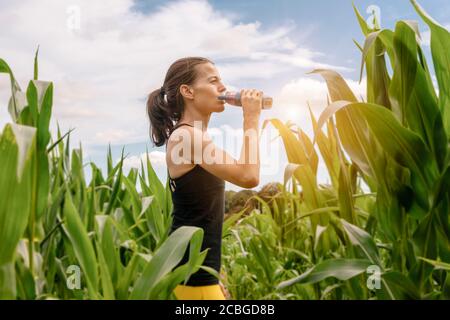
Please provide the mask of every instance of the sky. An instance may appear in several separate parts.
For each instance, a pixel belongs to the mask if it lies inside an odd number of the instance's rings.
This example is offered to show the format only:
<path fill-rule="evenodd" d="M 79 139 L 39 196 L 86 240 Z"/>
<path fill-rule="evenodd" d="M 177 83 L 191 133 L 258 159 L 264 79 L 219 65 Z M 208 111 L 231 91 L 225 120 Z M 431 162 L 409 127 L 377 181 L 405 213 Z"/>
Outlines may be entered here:
<path fill-rule="evenodd" d="M 255 1 L 184 0 L 164 1 L 142 0 L 61 0 L 30 0 L 10 1 L 0 0 L 0 23 L 8 28 L 0 28 L 0 57 L 7 61 L 24 91 L 32 76 L 34 52 L 39 44 L 39 79 L 54 82 L 54 101 L 51 128 L 54 133 L 58 122 L 63 133 L 75 127 L 71 137 L 72 148 L 82 146 L 85 164 L 92 161 L 105 171 L 107 147 L 111 145 L 114 161 L 118 161 L 123 147 L 126 155 L 125 170 L 140 166 L 140 160 L 146 158 L 146 149 L 159 178 L 165 183 L 167 171 L 164 147 L 155 148 L 149 138 L 149 123 L 146 113 L 145 102 L 148 94 L 162 85 L 167 70 L 173 61 L 186 56 L 203 56 L 212 59 L 228 90 L 257 88 L 273 98 L 273 109 L 262 111 L 260 123 L 268 119 L 290 120 L 309 135 L 313 136 L 308 108 L 308 102 L 317 118 L 325 108 L 327 93 L 325 83 L 319 76 L 307 73 L 317 68 L 328 68 L 340 72 L 358 97 L 365 97 L 365 80 L 359 81 L 360 53 L 352 40 L 363 43 L 364 39 L 355 16 L 351 0 L 327 0 L 305 1 L 299 0 Z M 418 20 L 424 47 L 430 66 L 429 32 L 408 0 L 386 1 L 353 0 L 365 19 L 370 19 L 373 7 L 377 10 L 382 27 L 393 29 L 397 20 Z M 232 155 L 238 159 L 242 141 L 242 111 L 240 107 L 227 106 L 225 112 L 212 114 L 208 129 L 214 141 Z M 261 173 L 259 190 L 265 183 L 276 181 L 281 182 L 287 162 L 281 139 L 276 137 L 276 132 L 270 124 L 263 132 L 261 143 Z M 421 0 L 420 4 L 439 23 L 450 29 L 450 2 L 446 0 Z M 0 129 L 11 120 L 6 106 L 10 95 L 9 78 L 0 74 Z M 324 164 L 320 159 L 318 179 L 319 183 L 330 183 Z M 239 190 L 239 187 L 227 182 L 226 189 Z M 86 177 L 91 177 L 87 165 Z"/>

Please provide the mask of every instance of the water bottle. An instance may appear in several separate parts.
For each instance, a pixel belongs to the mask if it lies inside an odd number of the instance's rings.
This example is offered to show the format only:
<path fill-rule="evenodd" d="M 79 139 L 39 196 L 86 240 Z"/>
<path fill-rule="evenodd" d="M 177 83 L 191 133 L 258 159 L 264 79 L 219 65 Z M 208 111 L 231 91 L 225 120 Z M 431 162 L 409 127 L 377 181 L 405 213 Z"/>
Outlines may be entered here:
<path fill-rule="evenodd" d="M 224 94 L 219 96 L 218 98 L 219 100 L 223 100 L 227 103 L 231 105 L 238 106 L 242 106 L 241 99 L 241 93 L 239 92 L 225 92 Z M 273 99 L 270 97 L 263 95 L 262 101 L 262 105 L 261 109 L 271 109 L 272 107 Z"/>

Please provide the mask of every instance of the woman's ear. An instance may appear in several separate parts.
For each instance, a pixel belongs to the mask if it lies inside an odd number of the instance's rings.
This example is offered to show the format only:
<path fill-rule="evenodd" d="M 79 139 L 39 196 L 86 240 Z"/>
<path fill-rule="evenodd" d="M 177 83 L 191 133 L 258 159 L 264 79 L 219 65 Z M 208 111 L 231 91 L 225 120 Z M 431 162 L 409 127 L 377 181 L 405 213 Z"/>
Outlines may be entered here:
<path fill-rule="evenodd" d="M 193 91 L 194 91 L 192 87 L 184 84 L 180 86 L 180 92 L 184 98 L 185 97 L 187 99 L 192 99 L 194 98 Z"/>

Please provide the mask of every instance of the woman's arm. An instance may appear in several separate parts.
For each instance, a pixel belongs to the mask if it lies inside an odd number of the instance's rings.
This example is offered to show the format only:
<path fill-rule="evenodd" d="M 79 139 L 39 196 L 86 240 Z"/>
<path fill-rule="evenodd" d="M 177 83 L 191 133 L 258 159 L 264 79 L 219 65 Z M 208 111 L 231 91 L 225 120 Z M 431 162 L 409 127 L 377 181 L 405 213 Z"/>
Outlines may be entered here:
<path fill-rule="evenodd" d="M 171 136 L 175 139 L 180 139 L 186 150 L 190 150 L 191 153 L 183 156 L 187 163 L 194 163 L 198 164 L 207 171 L 220 178 L 243 188 L 254 188 L 259 184 L 260 166 L 259 143 L 259 121 L 263 92 L 255 90 L 241 90 L 243 113 L 243 142 L 240 157 L 238 161 L 225 151 L 214 144 L 209 135 L 203 133 L 200 129 L 193 127 L 182 127 L 185 130 L 181 137 L 176 132 Z M 184 133 L 188 134 L 189 139 L 183 139 Z M 181 130 L 181 127 L 175 131 Z M 201 140 L 201 144 L 197 143 Z"/>
<path fill-rule="evenodd" d="M 243 142 L 240 157 L 237 161 L 223 150 L 215 146 L 212 147 L 218 156 L 216 163 L 210 164 L 204 162 L 201 166 L 206 170 L 219 177 L 243 188 L 252 188 L 259 185 L 260 166 L 259 143 L 259 120 L 262 103 L 263 92 L 255 90 L 241 90 L 241 97 L 243 112 Z M 225 164 L 220 164 L 220 159 L 226 159 Z M 205 144 L 213 144 L 211 140 Z"/>
<path fill-rule="evenodd" d="M 251 188 L 255 187 L 259 184 L 260 166 L 259 143 L 259 114 L 252 114 L 244 114 L 243 127 L 243 143 L 240 158 L 238 162 L 243 164 L 244 176 L 246 177 L 246 181 L 250 186 L 246 188 Z"/>

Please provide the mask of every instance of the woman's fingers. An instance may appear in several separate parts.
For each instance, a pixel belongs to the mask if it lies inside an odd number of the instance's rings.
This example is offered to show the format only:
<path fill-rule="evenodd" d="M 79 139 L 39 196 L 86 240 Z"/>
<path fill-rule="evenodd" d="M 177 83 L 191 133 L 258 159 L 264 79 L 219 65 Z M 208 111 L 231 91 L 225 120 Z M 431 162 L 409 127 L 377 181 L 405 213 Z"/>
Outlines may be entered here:
<path fill-rule="evenodd" d="M 258 93 L 259 91 L 257 89 L 253 88 L 254 89 L 249 89 L 248 92 L 248 96 L 253 97 L 258 97 Z"/>
<path fill-rule="evenodd" d="M 241 97 L 255 98 L 259 98 L 263 96 L 263 92 L 254 88 L 250 89 L 242 89 L 241 92 Z"/>

